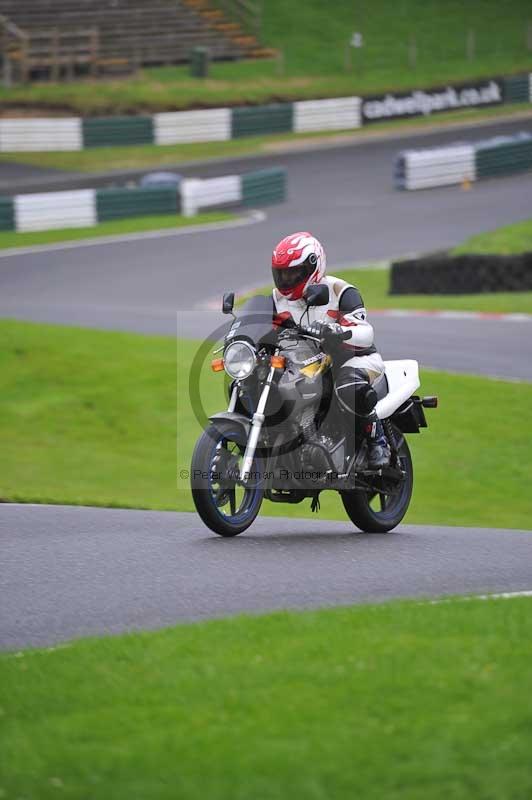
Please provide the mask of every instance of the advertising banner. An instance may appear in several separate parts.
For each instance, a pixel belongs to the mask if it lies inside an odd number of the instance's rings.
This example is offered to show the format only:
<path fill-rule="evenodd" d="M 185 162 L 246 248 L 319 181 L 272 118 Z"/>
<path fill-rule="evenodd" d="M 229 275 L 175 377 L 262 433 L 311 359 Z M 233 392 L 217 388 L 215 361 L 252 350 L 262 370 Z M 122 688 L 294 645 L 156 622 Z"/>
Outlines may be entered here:
<path fill-rule="evenodd" d="M 413 90 L 403 93 L 391 93 L 363 98 L 362 105 L 362 118 L 364 124 L 382 121 L 419 116 L 427 116 L 433 113 L 500 104 L 504 102 L 502 81 L 496 79 L 488 79 L 483 81 L 435 88 L 424 90 Z"/>

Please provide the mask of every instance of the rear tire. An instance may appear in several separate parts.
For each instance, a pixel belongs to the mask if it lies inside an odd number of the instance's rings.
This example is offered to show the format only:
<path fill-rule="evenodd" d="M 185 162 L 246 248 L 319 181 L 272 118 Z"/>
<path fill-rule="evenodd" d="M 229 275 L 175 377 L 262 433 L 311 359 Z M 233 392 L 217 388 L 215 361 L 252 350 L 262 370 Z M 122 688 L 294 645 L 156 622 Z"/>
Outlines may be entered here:
<path fill-rule="evenodd" d="M 371 496 L 368 492 L 358 491 L 342 492 L 341 496 L 344 507 L 350 519 L 361 531 L 369 533 L 387 533 L 391 531 L 402 521 L 409 507 L 413 489 L 413 466 L 410 451 L 403 433 L 394 427 L 395 438 L 398 445 L 398 455 L 402 469 L 405 473 L 404 480 L 398 486 L 398 495 L 389 495 L 377 492 Z M 375 502 L 376 498 L 381 504 L 381 511 L 374 509 L 371 504 Z M 382 499 L 383 495 L 385 499 L 382 506 Z"/>

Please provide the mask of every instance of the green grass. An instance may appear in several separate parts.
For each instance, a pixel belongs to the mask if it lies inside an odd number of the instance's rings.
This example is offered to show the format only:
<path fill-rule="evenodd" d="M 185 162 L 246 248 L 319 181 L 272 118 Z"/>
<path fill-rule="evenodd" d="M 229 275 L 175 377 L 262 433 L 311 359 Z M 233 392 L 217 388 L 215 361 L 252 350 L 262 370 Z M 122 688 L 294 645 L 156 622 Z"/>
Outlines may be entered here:
<path fill-rule="evenodd" d="M 23 163 L 46 168 L 55 168 L 79 172 L 97 172 L 109 170 L 123 170 L 147 167 L 173 165 L 189 161 L 206 160 L 212 158 L 227 158 L 260 152 L 264 141 L 260 136 L 251 138 L 231 140 L 224 142 L 197 143 L 174 145 L 131 145 L 90 148 L 82 151 L 72 152 L 6 153 L 0 154 L 0 163 L 9 162 Z"/>
<path fill-rule="evenodd" d="M 173 339 L 0 320 L 0 439 L 3 448 L 0 463 L 0 498 L 12 501 L 64 503 L 194 511 L 186 479 L 175 476 L 189 467 L 193 445 L 201 430 L 192 410 L 188 392 L 188 376 L 198 343 Z M 532 386 L 422 370 L 422 392 L 441 396 L 441 407 L 428 413 L 430 429 L 410 439 L 416 471 L 415 495 L 407 518 L 408 522 L 496 526 L 504 516 L 504 527 L 530 528 L 530 500 L 524 489 L 532 480 L 532 462 L 527 437 L 522 434 L 532 426 Z M 222 390 L 224 378 L 206 369 L 202 370 L 201 397 L 208 413 L 227 407 Z M 264 502 L 263 514 L 310 516 L 309 504 L 281 506 Z M 336 494 L 324 493 L 321 513 L 324 518 L 346 518 Z M 516 424 L 511 426 L 501 408 L 511 408 Z M 207 361 L 213 347 L 206 346 Z"/>
<path fill-rule="evenodd" d="M 532 252 L 532 220 L 524 221 L 472 236 L 453 250 L 453 254 L 476 253 L 507 254 L 517 254 L 525 252 Z"/>
<path fill-rule="evenodd" d="M 54 798 L 229 800 L 307 798 L 314 800 L 527 800 L 532 794 L 530 755 L 532 748 L 531 600 L 461 601 L 439 604 L 399 603 L 298 614 L 281 613 L 253 618 L 243 617 L 140 634 L 81 641 L 67 647 L 0 656 L 0 705 L 2 717 L 2 797 L 47 800 Z"/>
<path fill-rule="evenodd" d="M 377 92 L 388 90 L 433 85 L 447 82 L 528 70 L 532 63 L 532 56 L 526 45 L 526 26 L 529 19 L 528 0 L 444 0 L 407 0 L 394 4 L 381 0 L 354 5 L 348 0 L 336 0 L 333 15 L 323 0 L 309 0 L 303 5 L 300 0 L 271 0 L 263 6 L 263 44 L 283 52 L 283 64 L 273 60 L 214 64 L 207 80 L 190 78 L 187 66 L 150 69 L 128 79 L 59 84 L 40 84 L 0 91 L 0 102 L 7 108 L 45 109 L 86 115 L 149 112 L 197 106 L 201 107 Z M 346 45 L 354 30 L 363 31 L 364 48 L 352 53 L 351 65 L 346 65 Z M 471 28 L 476 34 L 476 54 L 472 62 L 466 58 L 466 35 Z M 416 67 L 409 65 L 408 50 L 413 32 L 416 37 L 418 58 Z"/>
<path fill-rule="evenodd" d="M 276 134 L 241 138 L 227 141 L 168 145 L 133 145 L 100 147 L 71 152 L 60 151 L 0 153 L 0 163 L 22 163 L 45 168 L 53 168 L 79 172 L 94 172 L 133 169 L 158 166 L 172 166 L 198 160 L 217 159 L 282 152 L 287 145 L 297 142 L 307 146 L 313 143 L 333 142 L 348 135 L 361 140 L 404 129 L 414 132 L 437 125 L 438 129 L 448 126 L 472 124 L 479 121 L 532 113 L 530 103 L 486 108 L 481 110 L 467 109 L 441 114 L 436 117 L 420 117 L 373 124 L 365 129 L 296 134 Z"/>
<path fill-rule="evenodd" d="M 234 218 L 234 215 L 226 212 L 207 212 L 191 218 L 179 216 L 175 214 L 154 216 L 138 217 L 102 222 L 90 227 L 56 229 L 43 231 L 25 232 L 4 231 L 0 232 L 0 249 L 52 244 L 59 242 L 83 240 L 89 238 L 100 238 L 100 237 L 186 227 L 213 222 L 226 221 Z"/>

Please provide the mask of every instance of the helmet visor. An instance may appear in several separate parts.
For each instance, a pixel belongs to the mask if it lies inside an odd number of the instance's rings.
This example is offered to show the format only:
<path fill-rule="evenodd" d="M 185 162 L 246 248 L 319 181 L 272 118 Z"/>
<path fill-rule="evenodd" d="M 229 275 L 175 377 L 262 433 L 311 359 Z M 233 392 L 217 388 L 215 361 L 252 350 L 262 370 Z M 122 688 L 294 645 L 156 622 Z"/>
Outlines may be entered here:
<path fill-rule="evenodd" d="M 316 263 L 310 264 L 308 258 L 304 263 L 293 267 L 279 268 L 272 267 L 272 273 L 274 282 L 277 289 L 281 291 L 287 291 L 294 288 L 308 279 L 312 275 L 316 268 Z"/>

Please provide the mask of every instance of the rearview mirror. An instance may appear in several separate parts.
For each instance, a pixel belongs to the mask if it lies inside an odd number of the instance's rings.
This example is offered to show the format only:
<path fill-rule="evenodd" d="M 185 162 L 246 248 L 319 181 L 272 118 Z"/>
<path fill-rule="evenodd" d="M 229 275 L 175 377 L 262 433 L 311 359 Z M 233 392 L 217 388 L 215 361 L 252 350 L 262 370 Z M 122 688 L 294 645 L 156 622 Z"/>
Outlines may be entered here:
<path fill-rule="evenodd" d="M 235 297 L 234 291 L 229 293 L 224 293 L 222 303 L 222 314 L 233 314 L 234 301 Z"/>
<path fill-rule="evenodd" d="M 303 295 L 306 302 L 307 306 L 322 306 L 328 304 L 329 300 L 329 287 L 325 284 L 310 284 Z"/>

